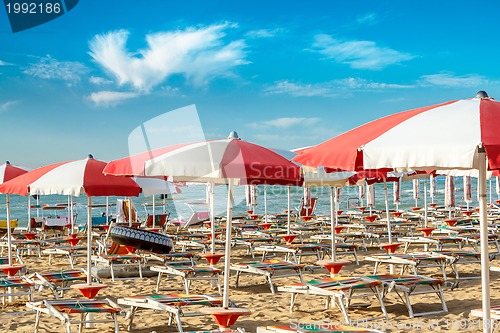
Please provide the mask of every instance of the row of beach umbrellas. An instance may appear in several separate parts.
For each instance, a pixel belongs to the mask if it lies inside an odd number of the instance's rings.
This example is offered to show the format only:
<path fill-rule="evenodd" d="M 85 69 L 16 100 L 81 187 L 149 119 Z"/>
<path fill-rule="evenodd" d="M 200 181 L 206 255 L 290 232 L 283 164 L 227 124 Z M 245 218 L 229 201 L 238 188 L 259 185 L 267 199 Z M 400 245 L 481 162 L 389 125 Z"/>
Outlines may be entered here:
<path fill-rule="evenodd" d="M 33 186 L 34 181 L 44 173 L 59 167 L 64 170 L 65 163 L 39 168 L 0 185 L 0 193 L 13 194 L 68 194 L 75 195 L 86 194 L 89 198 L 94 195 L 137 195 L 141 188 L 128 182 L 128 177 L 113 177 L 108 175 L 169 177 L 173 181 L 186 181 L 228 185 L 226 228 L 226 240 L 230 243 L 232 212 L 231 192 L 234 185 L 301 185 L 304 180 L 299 165 L 311 167 L 317 170 L 350 172 L 373 171 L 384 173 L 392 171 L 398 172 L 418 170 L 476 170 L 478 178 L 481 253 L 488 253 L 488 239 L 486 201 L 486 170 L 500 170 L 500 136 L 497 131 L 500 126 L 500 103 L 492 99 L 484 92 L 479 92 L 474 99 L 456 100 L 394 114 L 372 121 L 317 145 L 303 150 L 292 161 L 271 150 L 242 140 L 234 133 L 227 139 L 181 144 L 147 152 L 111 162 L 105 166 L 103 178 L 96 177 L 96 182 L 69 189 L 70 179 L 61 177 L 59 182 L 45 184 L 39 187 Z M 489 265 L 488 256 L 481 256 L 482 290 L 482 309 L 490 309 Z M 230 247 L 226 245 L 223 308 L 228 308 L 229 285 Z M 483 332 L 490 332 L 490 311 L 483 311 Z M 332 190 L 332 207 L 336 191 Z M 386 186 L 387 175 L 382 177 Z"/>

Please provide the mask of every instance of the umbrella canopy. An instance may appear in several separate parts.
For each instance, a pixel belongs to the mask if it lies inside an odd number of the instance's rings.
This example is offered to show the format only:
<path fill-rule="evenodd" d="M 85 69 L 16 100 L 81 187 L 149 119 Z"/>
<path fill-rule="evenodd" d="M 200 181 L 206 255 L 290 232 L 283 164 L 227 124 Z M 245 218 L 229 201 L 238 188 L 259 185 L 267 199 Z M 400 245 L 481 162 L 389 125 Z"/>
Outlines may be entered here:
<path fill-rule="evenodd" d="M 131 179 L 123 177 L 107 176 L 102 173 L 106 163 L 89 157 L 85 159 L 58 163 L 53 164 L 33 170 L 10 181 L 0 185 L 0 193 L 18 194 L 24 196 L 29 195 L 49 195 L 56 194 L 78 196 L 84 194 L 88 196 L 110 196 L 114 195 L 127 196 L 137 196 L 141 190 L 138 184 Z"/>
<path fill-rule="evenodd" d="M 8 161 L 0 166 L 0 185 L 19 176 L 28 172 L 28 169 L 26 168 L 14 166 Z M 8 251 L 8 259 L 9 265 L 12 265 L 12 247 L 11 232 L 10 209 L 10 199 L 8 195 L 6 199 L 7 209 L 7 229 Z M 29 220 L 28 225 L 29 227 Z"/>
<path fill-rule="evenodd" d="M 25 173 L 29 171 L 29 169 L 12 165 L 9 161 L 5 161 L 7 162 L 3 164 L 0 167 L 0 184 L 1 184 L 12 179 Z"/>
<path fill-rule="evenodd" d="M 301 185 L 303 181 L 299 166 L 270 149 L 248 142 L 239 139 L 236 132 L 232 132 L 227 139 L 215 140 L 171 146 L 145 153 L 132 156 L 128 158 L 110 162 L 104 172 L 110 174 L 125 174 L 120 169 L 120 163 L 139 166 L 126 171 L 147 176 L 168 176 L 174 181 L 208 182 L 214 184 L 228 184 L 227 216 L 226 221 L 226 241 L 223 308 L 227 308 L 229 304 L 229 278 L 232 211 L 232 190 L 234 184 L 249 185 L 265 184 L 294 185 Z"/>
<path fill-rule="evenodd" d="M 138 184 L 131 179 L 126 177 L 106 176 L 102 172 L 107 163 L 96 160 L 90 155 L 87 159 L 66 162 L 62 162 L 39 168 L 15 178 L 1 185 L 0 186 L 0 193 L 24 195 L 30 194 L 45 195 L 57 194 L 78 196 L 85 193 L 88 197 L 87 240 L 88 247 L 87 254 L 88 284 L 91 284 L 91 243 L 92 239 L 91 232 L 92 228 L 91 219 L 91 196 L 109 196 L 113 195 L 122 196 L 138 196 L 141 190 Z"/>
<path fill-rule="evenodd" d="M 293 160 L 313 167 L 322 166 L 346 170 L 393 168 L 426 169 L 479 169 L 479 156 L 478 147 L 483 147 L 488 157 L 488 165 L 490 169 L 500 169 L 500 137 L 497 130 L 500 125 L 500 102 L 487 98 L 473 98 L 473 99 L 453 101 L 394 114 L 368 123 L 306 150 Z"/>
<path fill-rule="evenodd" d="M 293 160 L 303 164 L 316 167 L 321 166 L 343 170 L 382 169 L 419 170 L 454 169 L 479 169 L 479 197 L 481 232 L 481 252 L 488 253 L 488 235 L 486 213 L 486 169 L 500 169 L 500 137 L 498 130 L 500 123 L 500 103 L 488 97 L 482 90 L 473 99 L 452 101 L 390 115 L 363 125 L 306 150 Z M 487 256 L 482 256 L 482 309 L 489 309 L 489 264 Z M 489 333 L 490 311 L 483 311 L 483 331 Z"/>

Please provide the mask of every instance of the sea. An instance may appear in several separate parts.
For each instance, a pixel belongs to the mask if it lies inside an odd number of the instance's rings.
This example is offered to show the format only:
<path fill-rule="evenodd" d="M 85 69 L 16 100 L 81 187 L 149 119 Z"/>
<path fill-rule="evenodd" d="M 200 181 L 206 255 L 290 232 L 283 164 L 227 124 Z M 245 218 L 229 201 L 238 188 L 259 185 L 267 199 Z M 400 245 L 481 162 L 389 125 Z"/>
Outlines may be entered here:
<path fill-rule="evenodd" d="M 300 206 L 305 190 L 301 187 L 270 186 L 258 185 L 256 206 L 247 206 L 245 186 L 236 186 L 232 195 L 233 216 L 247 216 L 247 210 L 253 210 L 255 214 L 263 214 L 267 205 L 267 214 L 274 214 L 283 212 L 288 209 L 288 190 L 290 194 L 290 209 L 297 211 Z M 203 184 L 190 184 L 181 188 L 182 193 L 165 196 L 158 195 L 154 196 L 155 206 L 155 214 L 170 213 L 170 219 L 185 221 L 196 211 L 208 211 L 207 196 L 207 186 Z M 18 219 L 18 227 L 26 227 L 29 215 L 33 217 L 38 216 L 51 217 L 71 215 L 63 210 L 50 208 L 57 205 L 68 204 L 69 197 L 61 195 L 49 195 L 30 198 L 30 203 L 33 208 L 28 211 L 28 197 L 10 195 L 10 209 L 11 219 Z M 429 196 L 429 180 L 419 179 L 420 189 L 419 198 L 415 198 L 413 191 L 413 182 L 409 181 L 401 183 L 400 204 L 394 204 L 393 183 L 387 183 L 387 195 L 390 209 L 408 210 L 414 207 L 424 207 L 424 181 L 427 192 L 427 202 L 444 206 L 445 194 L 445 177 L 436 177 L 436 191 L 434 197 Z M 341 188 L 339 197 L 338 210 L 353 210 L 358 206 L 366 206 L 366 198 L 360 198 L 359 186 L 351 186 Z M 311 189 L 311 197 L 317 197 L 315 215 L 330 215 L 330 187 L 316 187 Z M 474 207 L 478 206 L 477 193 L 477 180 L 472 178 L 472 201 L 468 204 L 464 199 L 463 181 L 461 177 L 455 177 L 455 198 L 457 207 Z M 102 216 L 106 211 L 105 204 L 108 203 L 108 215 L 116 213 L 116 201 L 124 197 L 92 197 L 92 204 L 99 207 L 92 208 L 92 216 Z M 215 215 L 220 216 L 225 216 L 227 212 L 227 185 L 220 185 L 215 187 Z M 140 196 L 131 198 L 135 206 L 140 219 L 144 219 L 153 212 L 153 196 L 147 197 Z M 73 212 L 76 217 L 75 224 L 84 225 L 87 220 L 87 196 L 73 197 L 74 206 Z M 375 205 L 372 209 L 385 210 L 385 196 L 383 182 L 375 185 Z M 495 202 L 499 197 L 496 191 L 495 182 L 490 180 L 487 184 L 487 202 Z M 6 220 L 6 195 L 2 194 L 0 198 L 0 220 Z M 45 205 L 49 209 L 42 209 Z"/>

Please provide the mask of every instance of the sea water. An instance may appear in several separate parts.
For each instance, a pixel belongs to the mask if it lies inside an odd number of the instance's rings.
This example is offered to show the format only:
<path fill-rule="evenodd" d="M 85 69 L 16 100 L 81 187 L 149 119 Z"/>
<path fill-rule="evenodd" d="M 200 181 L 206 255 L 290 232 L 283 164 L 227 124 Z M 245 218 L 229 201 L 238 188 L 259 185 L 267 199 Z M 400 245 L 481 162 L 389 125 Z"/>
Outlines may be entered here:
<path fill-rule="evenodd" d="M 176 220 L 187 220 L 195 210 L 199 211 L 208 210 L 208 205 L 204 204 L 207 200 L 207 187 L 203 184 L 195 184 L 181 187 L 182 193 L 170 195 L 164 201 L 159 195 L 155 196 L 156 207 L 155 213 L 170 213 L 170 218 Z M 253 207 L 247 207 L 244 186 L 236 186 L 232 197 L 233 209 L 233 216 L 245 216 L 247 210 L 253 208 L 256 214 L 263 214 L 265 209 L 264 200 L 264 185 L 258 185 L 257 205 Z M 285 186 L 269 186 L 265 186 L 267 194 L 267 214 L 273 214 L 282 212 L 288 208 L 287 194 L 289 189 Z M 420 178 L 420 199 L 414 199 L 412 181 L 402 182 L 401 187 L 401 193 L 399 209 L 406 210 L 416 206 L 423 207 L 424 203 L 424 180 Z M 339 210 L 353 210 L 357 206 L 366 206 L 366 198 L 359 198 L 359 186 L 343 187 L 340 193 Z M 16 195 L 10 195 L 10 207 L 11 219 L 18 219 L 20 227 L 26 226 L 28 219 L 28 198 Z M 315 215 L 330 215 L 330 187 L 316 187 L 311 189 L 311 196 L 318 198 L 315 211 Z M 220 185 L 215 187 L 215 215 L 224 216 L 227 210 L 227 185 Z M 87 220 L 87 196 L 73 197 L 74 206 L 73 213 L 77 216 L 76 224 L 83 225 Z M 429 181 L 425 181 L 427 190 L 427 203 L 434 202 L 444 207 L 445 177 L 436 177 L 436 193 L 433 199 L 429 194 Z M 152 197 L 139 196 L 131 198 L 141 219 L 145 219 L 146 215 L 152 213 Z M 68 197 L 60 195 L 39 196 L 38 202 L 40 206 L 47 205 L 68 204 Z M 303 187 L 290 187 L 290 208 L 297 211 L 300 206 L 303 195 Z M 376 203 L 374 209 L 385 210 L 385 196 L 383 183 L 377 183 L 375 187 L 375 199 Z M 455 177 L 455 190 L 456 206 L 466 207 L 467 203 L 463 200 L 463 186 L 462 177 Z M 67 216 L 70 214 L 62 210 L 39 209 L 33 208 L 30 213 L 32 217 L 39 216 Z M 495 182 L 487 181 L 487 202 L 493 202 L 499 198 L 495 190 Z M 6 219 L 6 195 L 0 195 L 0 220 Z M 473 207 L 477 206 L 477 180 L 472 178 L 472 201 L 469 205 Z M 124 197 L 108 197 L 109 206 L 108 214 L 116 214 L 116 201 Z M 393 183 L 388 182 L 387 189 L 390 209 L 396 209 L 393 199 Z M 107 210 L 103 207 L 92 208 L 92 216 L 100 216 Z M 106 204 L 106 197 L 92 197 L 92 204 Z M 37 205 L 37 200 L 32 197 L 30 205 Z"/>

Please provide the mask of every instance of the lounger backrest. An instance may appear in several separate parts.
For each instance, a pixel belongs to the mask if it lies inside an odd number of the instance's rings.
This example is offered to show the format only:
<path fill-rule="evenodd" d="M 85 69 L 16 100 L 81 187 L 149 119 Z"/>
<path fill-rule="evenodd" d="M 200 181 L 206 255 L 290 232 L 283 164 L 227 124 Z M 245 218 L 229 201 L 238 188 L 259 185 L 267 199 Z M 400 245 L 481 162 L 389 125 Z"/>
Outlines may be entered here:
<path fill-rule="evenodd" d="M 168 220 L 169 214 L 156 214 L 155 217 L 155 226 L 162 227 L 166 224 L 167 220 Z M 153 215 L 148 215 L 146 226 L 148 227 L 152 227 L 153 225 Z"/>

